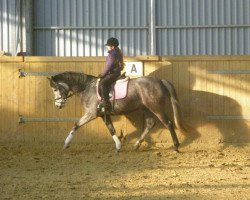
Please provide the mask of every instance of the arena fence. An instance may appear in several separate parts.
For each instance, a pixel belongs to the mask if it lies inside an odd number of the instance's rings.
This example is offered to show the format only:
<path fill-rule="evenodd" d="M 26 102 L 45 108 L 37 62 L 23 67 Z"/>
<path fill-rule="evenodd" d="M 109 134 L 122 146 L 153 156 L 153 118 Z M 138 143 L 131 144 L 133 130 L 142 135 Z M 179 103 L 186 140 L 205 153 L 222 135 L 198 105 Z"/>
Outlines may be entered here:
<path fill-rule="evenodd" d="M 153 76 L 171 81 L 176 88 L 185 121 L 190 127 L 190 143 L 195 144 L 241 144 L 249 143 L 250 139 L 250 105 L 249 101 L 250 97 L 250 56 L 229 56 L 217 57 L 211 56 L 171 57 L 147 56 L 140 56 L 136 57 L 126 57 L 125 62 L 139 62 L 143 63 L 142 75 Z M 78 71 L 97 76 L 101 71 L 105 62 L 105 57 L 0 57 L 0 137 L 1 141 L 10 140 L 8 141 L 39 142 L 62 142 L 72 127 L 74 123 L 84 112 L 80 105 L 79 99 L 74 97 L 69 100 L 64 109 L 58 110 L 54 105 L 54 98 L 46 77 L 62 71 Z M 96 144 L 113 142 L 104 124 L 101 119 L 97 119 L 82 127 L 78 132 L 75 142 L 90 143 Z M 127 137 L 129 142 L 133 142 L 143 129 L 143 116 L 141 112 L 137 112 L 124 116 L 113 117 L 115 127 L 118 133 L 123 132 Z M 152 134 L 147 138 L 149 142 L 166 143 L 171 142 L 168 132 L 158 124 L 154 129 Z M 184 140 L 182 134 L 178 133 L 179 137 Z"/>

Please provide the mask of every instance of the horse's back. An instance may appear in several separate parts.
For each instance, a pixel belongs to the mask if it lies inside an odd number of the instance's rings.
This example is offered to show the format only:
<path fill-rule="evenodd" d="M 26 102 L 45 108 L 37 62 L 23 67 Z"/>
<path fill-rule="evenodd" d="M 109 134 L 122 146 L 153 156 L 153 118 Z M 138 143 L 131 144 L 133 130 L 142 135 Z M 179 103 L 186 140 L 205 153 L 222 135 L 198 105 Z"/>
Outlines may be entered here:
<path fill-rule="evenodd" d="M 142 77 L 134 79 L 131 79 L 128 86 L 128 96 L 130 95 L 135 97 L 140 98 L 143 103 L 143 104 L 147 104 L 150 102 L 156 102 L 161 103 L 165 102 L 165 100 L 169 95 L 168 91 L 161 80 L 157 78 L 153 77 L 149 77 L 145 76 L 147 77 Z"/>
<path fill-rule="evenodd" d="M 144 77 L 140 77 L 135 79 L 131 79 L 129 83 L 129 89 L 134 88 L 134 86 L 137 90 L 142 91 L 147 93 L 148 92 L 154 92 L 152 93 L 159 92 L 163 92 L 163 90 L 165 90 L 164 86 L 161 80 L 158 78 L 146 76 Z"/>

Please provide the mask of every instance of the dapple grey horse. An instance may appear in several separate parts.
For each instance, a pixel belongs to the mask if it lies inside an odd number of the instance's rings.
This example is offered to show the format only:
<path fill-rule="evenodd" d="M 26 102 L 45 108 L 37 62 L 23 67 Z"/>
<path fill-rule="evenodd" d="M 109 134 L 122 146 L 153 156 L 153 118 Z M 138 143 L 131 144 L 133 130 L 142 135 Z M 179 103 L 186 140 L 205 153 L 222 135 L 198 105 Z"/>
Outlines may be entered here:
<path fill-rule="evenodd" d="M 135 149 L 139 148 L 145 137 L 155 124 L 155 115 L 165 127 L 169 129 L 174 145 L 174 150 L 178 152 L 179 142 L 175 131 L 173 122 L 170 119 L 166 112 L 168 110 L 172 108 L 167 105 L 167 100 L 170 100 L 172 106 L 174 121 L 176 127 L 182 129 L 181 115 L 175 90 L 173 86 L 170 82 L 151 77 L 142 77 L 129 80 L 126 98 L 116 100 L 112 103 L 114 107 L 114 111 L 111 115 L 120 115 L 127 114 L 138 109 L 142 109 L 145 117 L 145 128 L 139 139 L 135 142 Z M 104 119 L 104 114 L 99 112 L 97 108 L 100 101 L 97 99 L 96 85 L 98 78 L 88 74 L 73 72 L 64 72 L 49 78 L 51 87 L 53 90 L 55 97 L 55 104 L 58 108 L 62 108 L 65 104 L 68 98 L 74 94 L 79 95 L 81 102 L 85 109 L 85 113 L 74 126 L 68 135 L 65 141 L 64 148 L 68 148 L 77 130 L 78 129 L 85 124 L 98 117 L 102 117 Z M 108 114 L 104 121 L 116 145 L 117 152 L 121 149 L 121 143 L 120 139 L 117 135 L 111 120 L 110 113 Z"/>

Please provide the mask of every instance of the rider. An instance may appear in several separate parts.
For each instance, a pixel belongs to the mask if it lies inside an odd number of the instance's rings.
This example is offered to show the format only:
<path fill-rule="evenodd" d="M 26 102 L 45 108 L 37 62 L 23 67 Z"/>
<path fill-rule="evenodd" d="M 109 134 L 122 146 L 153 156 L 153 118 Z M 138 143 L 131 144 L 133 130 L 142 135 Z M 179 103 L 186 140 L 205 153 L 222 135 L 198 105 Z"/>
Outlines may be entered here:
<path fill-rule="evenodd" d="M 100 78 L 100 82 L 99 82 L 103 105 L 106 111 L 111 107 L 109 100 L 109 89 L 112 83 L 114 83 L 121 74 L 121 70 L 123 69 L 124 65 L 123 60 L 123 56 L 122 52 L 119 48 L 119 43 L 118 39 L 112 37 L 107 40 L 106 44 L 105 44 L 108 50 L 108 55 L 106 59 L 106 63 L 104 68 L 102 72 L 98 77 Z"/>

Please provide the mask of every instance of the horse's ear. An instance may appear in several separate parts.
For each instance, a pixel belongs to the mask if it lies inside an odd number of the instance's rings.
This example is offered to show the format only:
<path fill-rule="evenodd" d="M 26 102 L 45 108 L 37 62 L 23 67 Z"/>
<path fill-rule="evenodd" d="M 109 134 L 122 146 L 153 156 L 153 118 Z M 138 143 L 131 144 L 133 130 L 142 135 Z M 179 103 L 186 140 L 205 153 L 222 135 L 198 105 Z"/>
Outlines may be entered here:
<path fill-rule="evenodd" d="M 53 78 L 53 76 L 51 77 L 47 77 L 48 81 L 49 81 L 50 85 L 55 85 L 56 83 Z"/>
<path fill-rule="evenodd" d="M 47 77 L 48 81 L 50 82 L 54 82 L 53 77 L 52 75 L 51 77 Z"/>

